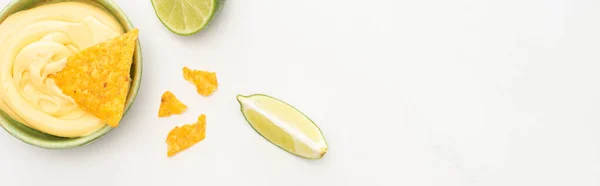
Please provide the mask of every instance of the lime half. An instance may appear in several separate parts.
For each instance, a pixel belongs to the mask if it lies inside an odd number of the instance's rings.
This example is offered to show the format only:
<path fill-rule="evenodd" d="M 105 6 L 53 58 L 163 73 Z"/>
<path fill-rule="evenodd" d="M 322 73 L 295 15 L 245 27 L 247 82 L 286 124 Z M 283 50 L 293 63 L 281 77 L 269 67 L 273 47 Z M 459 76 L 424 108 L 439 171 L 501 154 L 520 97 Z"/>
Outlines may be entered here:
<path fill-rule="evenodd" d="M 198 32 L 204 28 L 212 19 L 219 5 L 219 0 L 151 0 L 156 14 L 160 21 L 171 31 L 179 35 L 190 35 Z"/>
<path fill-rule="evenodd" d="M 266 95 L 258 94 L 247 96 L 238 95 L 237 99 L 241 106 L 241 110 L 244 116 L 249 123 L 259 134 L 272 143 L 288 152 L 301 157 L 311 159 L 320 159 L 328 151 L 328 146 L 320 130 L 313 121 L 295 108 L 284 102 Z"/>

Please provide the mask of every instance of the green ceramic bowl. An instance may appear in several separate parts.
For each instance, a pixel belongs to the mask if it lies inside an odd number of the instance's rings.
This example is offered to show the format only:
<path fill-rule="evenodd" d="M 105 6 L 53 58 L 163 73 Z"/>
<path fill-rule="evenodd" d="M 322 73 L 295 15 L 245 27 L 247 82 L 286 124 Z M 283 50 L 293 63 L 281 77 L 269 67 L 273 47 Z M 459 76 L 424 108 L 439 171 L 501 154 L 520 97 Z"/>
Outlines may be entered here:
<path fill-rule="evenodd" d="M 63 149 L 77 147 L 91 143 L 111 131 L 111 129 L 108 125 L 89 135 L 84 137 L 74 138 L 67 138 L 59 137 L 47 134 L 28 127 L 12 119 L 5 113 L 0 111 L 0 125 L 10 134 L 26 143 L 36 146 L 49 149 Z M 134 28 L 132 24 L 124 12 L 120 9 L 118 5 L 111 0 L 14 0 L 0 12 L 0 23 L 13 13 L 48 3 L 62 2 L 67 1 L 84 1 L 98 6 L 103 8 L 114 16 L 121 24 L 126 32 Z M 137 95 L 141 80 L 142 70 L 142 59 L 140 43 L 138 39 L 131 70 L 132 85 L 127 98 L 125 112 L 130 108 Z"/>

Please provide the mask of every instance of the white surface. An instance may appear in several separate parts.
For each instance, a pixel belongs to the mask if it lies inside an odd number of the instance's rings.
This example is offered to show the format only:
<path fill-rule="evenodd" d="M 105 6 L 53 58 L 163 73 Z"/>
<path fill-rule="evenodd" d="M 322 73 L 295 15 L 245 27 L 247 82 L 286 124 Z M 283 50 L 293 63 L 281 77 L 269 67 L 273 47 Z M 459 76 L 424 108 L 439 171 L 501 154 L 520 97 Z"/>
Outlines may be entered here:
<path fill-rule="evenodd" d="M 412 186 L 429 185 L 451 186 L 458 185 L 504 186 L 511 185 L 600 185 L 600 116 L 600 73 L 596 73 L 600 68 L 600 1 L 594 0 L 434 0 L 412 1 L 388 0 L 291 0 L 230 0 L 209 29 L 190 38 L 173 35 L 158 21 L 148 0 L 117 0 L 140 31 L 144 58 L 143 82 L 137 101 L 118 129 L 91 145 L 71 150 L 55 151 L 40 149 L 25 144 L 4 132 L 0 132 L 0 185 L 267 185 L 305 186 L 310 185 L 408 185 Z M 320 125 L 330 145 L 329 153 L 321 161 L 308 161 L 291 156 L 262 139 L 246 123 L 239 112 L 235 96 L 239 93 L 266 93 L 285 100 L 303 111 Z M 208 114 L 207 139 L 173 158 L 166 158 L 165 136 L 174 126 L 193 122 L 200 113 Z M 182 77 L 180 68 L 185 66 L 216 71 L 220 82 L 220 90 L 209 98 L 202 98 Z M 191 107 L 186 114 L 164 119 L 156 118 L 160 97 L 164 90 L 170 90 Z M 0 0 L 1 7 L 9 0 Z"/>

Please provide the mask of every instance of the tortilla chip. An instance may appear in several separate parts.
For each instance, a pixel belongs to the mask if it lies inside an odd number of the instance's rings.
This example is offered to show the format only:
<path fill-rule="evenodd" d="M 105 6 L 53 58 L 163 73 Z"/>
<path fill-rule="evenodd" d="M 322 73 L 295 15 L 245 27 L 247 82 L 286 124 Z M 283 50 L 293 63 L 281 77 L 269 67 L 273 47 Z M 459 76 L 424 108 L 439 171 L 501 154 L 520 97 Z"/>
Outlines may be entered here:
<path fill-rule="evenodd" d="M 218 87 L 218 84 L 215 72 L 210 72 L 198 70 L 192 70 L 187 67 L 183 67 L 183 74 L 185 79 L 191 83 L 195 84 L 197 91 L 200 95 L 207 96 L 211 95 Z"/>
<path fill-rule="evenodd" d="M 166 141 L 168 147 L 168 151 L 167 155 L 170 157 L 182 151 L 187 149 L 197 143 L 205 139 L 206 125 L 206 117 L 203 113 L 200 117 L 199 115 L 197 122 L 193 124 L 188 124 L 181 127 L 177 126 L 169 132 Z"/>
<path fill-rule="evenodd" d="M 170 116 L 174 114 L 180 114 L 187 110 L 188 107 L 177 99 L 173 93 L 169 91 L 165 91 L 167 92 L 164 92 L 161 98 L 161 104 L 159 110 L 158 116 L 161 117 L 165 117 Z"/>
<path fill-rule="evenodd" d="M 125 102 L 129 91 L 131 81 L 129 76 L 136 44 L 137 35 L 139 30 L 135 29 L 127 33 L 85 49 L 74 55 L 68 57 L 66 65 L 62 70 L 51 76 L 54 80 L 56 84 L 64 93 L 72 98 L 78 106 L 102 120 L 112 127 L 117 127 L 124 113 Z"/>

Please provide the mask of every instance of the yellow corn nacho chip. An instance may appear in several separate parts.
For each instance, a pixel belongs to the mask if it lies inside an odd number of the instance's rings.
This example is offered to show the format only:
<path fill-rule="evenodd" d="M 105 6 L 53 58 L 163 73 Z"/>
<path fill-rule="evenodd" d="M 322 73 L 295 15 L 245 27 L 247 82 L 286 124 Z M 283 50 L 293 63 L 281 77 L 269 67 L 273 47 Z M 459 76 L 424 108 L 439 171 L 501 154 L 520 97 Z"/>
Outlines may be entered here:
<path fill-rule="evenodd" d="M 198 93 L 204 96 L 208 96 L 212 94 L 218 87 L 218 84 L 215 72 L 210 72 L 198 70 L 192 70 L 187 67 L 183 67 L 183 74 L 185 79 L 189 82 L 195 84 Z"/>
<path fill-rule="evenodd" d="M 165 117 L 170 116 L 174 114 L 180 114 L 187 110 L 188 107 L 177 99 L 175 95 L 171 92 L 169 91 L 165 91 L 167 92 L 164 92 L 161 98 L 161 102 L 158 115 L 160 117 Z"/>
<path fill-rule="evenodd" d="M 168 158 L 180 152 L 205 139 L 206 123 L 206 117 L 203 113 L 202 115 L 198 117 L 197 122 L 193 124 L 188 124 L 181 127 L 177 126 L 169 132 L 166 141 L 168 148 L 168 153 L 167 151 Z"/>
<path fill-rule="evenodd" d="M 82 50 L 78 53 L 67 58 L 66 66 L 60 71 L 51 76 L 54 80 L 56 84 L 65 94 L 69 96 L 83 109 L 104 121 L 112 127 L 117 127 L 124 113 L 125 102 L 130 86 L 130 70 L 132 62 L 139 30 L 135 29 L 127 33 Z"/>

